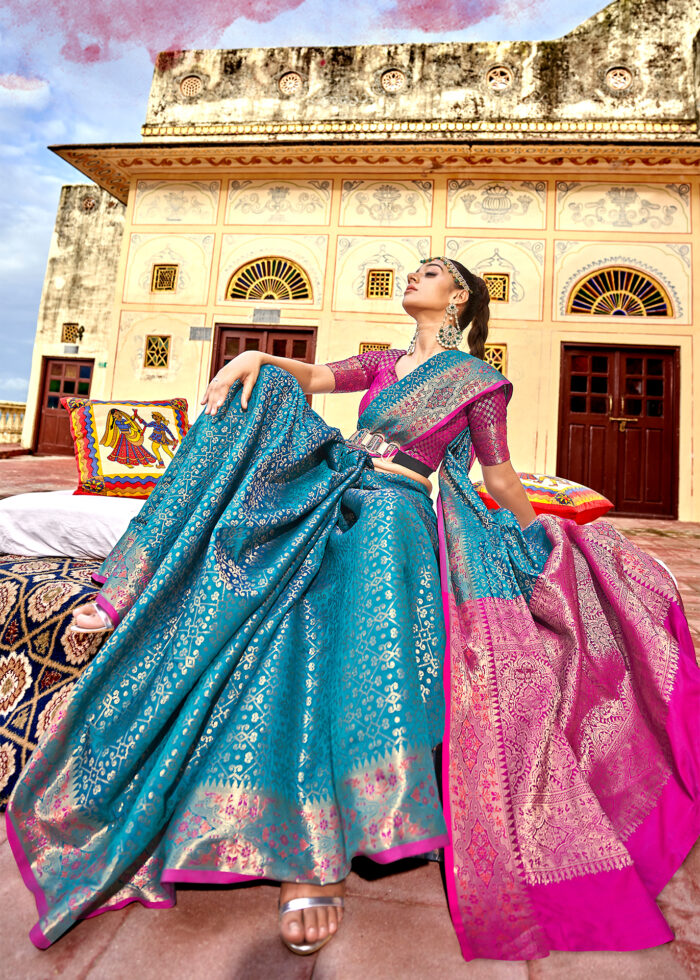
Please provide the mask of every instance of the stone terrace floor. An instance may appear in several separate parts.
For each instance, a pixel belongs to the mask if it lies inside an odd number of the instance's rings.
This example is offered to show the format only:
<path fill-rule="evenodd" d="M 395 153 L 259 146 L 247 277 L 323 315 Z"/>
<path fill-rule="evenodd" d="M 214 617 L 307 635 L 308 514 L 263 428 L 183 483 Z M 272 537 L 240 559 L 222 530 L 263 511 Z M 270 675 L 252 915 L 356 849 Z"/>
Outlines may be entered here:
<path fill-rule="evenodd" d="M 155 912 L 135 905 L 81 923 L 48 951 L 36 951 L 26 937 L 36 918 L 33 899 L 20 881 L 2 829 L 0 835 L 0 976 L 4 980 L 48 980 L 54 976 L 74 980 L 166 980 L 381 980 L 461 980 L 680 980 L 700 977 L 700 844 L 660 896 L 659 903 L 677 937 L 674 942 L 659 948 L 637 952 L 554 953 L 546 959 L 530 962 L 462 961 L 447 911 L 438 864 L 413 861 L 386 869 L 360 861 L 348 880 L 347 914 L 337 937 L 315 956 L 300 958 L 288 952 L 276 937 L 277 888 L 272 885 L 224 888 L 181 887 L 175 909 Z M 700 646 L 700 524 L 648 520 L 614 519 L 614 523 L 638 545 L 665 562 L 678 579 L 696 645 Z M 31 490 L 67 488 L 75 484 L 73 459 L 22 457 L 0 460 L 0 497 Z"/>

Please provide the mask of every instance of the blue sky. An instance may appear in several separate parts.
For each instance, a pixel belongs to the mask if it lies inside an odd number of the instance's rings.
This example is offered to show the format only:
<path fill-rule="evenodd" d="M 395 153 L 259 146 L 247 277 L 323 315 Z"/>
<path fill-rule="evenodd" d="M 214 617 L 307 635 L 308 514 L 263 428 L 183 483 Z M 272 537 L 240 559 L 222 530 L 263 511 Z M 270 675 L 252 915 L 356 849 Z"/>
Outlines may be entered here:
<path fill-rule="evenodd" d="M 25 401 L 38 308 L 61 184 L 82 182 L 86 179 L 46 149 L 48 144 L 139 140 L 152 74 L 153 52 L 172 47 L 264 47 L 298 45 L 395 43 L 417 41 L 542 40 L 560 37 L 606 5 L 599 0 L 444 0 L 379 0 L 370 4 L 367 0 L 239 0 L 233 5 L 214 0 L 199 5 L 201 23 L 182 23 L 180 0 L 160 0 L 152 27 L 146 21 L 142 0 L 92 0 L 89 8 L 84 0 L 9 0 L 0 13 L 0 219 L 2 234 L 0 253 L 0 336 L 4 353 L 0 365 L 0 400 Z M 83 23 L 88 9 L 94 23 Z"/>

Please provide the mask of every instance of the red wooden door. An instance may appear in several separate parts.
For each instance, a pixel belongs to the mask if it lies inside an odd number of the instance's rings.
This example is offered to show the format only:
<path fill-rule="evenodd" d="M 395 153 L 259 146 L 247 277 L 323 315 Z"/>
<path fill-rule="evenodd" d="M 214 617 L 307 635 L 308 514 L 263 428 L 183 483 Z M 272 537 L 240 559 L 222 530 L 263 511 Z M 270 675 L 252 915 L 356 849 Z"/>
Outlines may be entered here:
<path fill-rule="evenodd" d="M 613 513 L 622 516 L 677 517 L 678 460 L 678 386 L 679 352 L 674 348 L 663 348 L 563 345 L 557 474 L 592 487 L 609 497 L 614 503 Z"/>
<path fill-rule="evenodd" d="M 43 377 L 38 408 L 38 417 L 36 429 L 36 453 L 42 455 L 72 455 L 73 447 L 68 414 L 60 403 L 61 398 L 67 396 L 89 398 L 94 362 L 89 360 L 44 358 Z"/>
<path fill-rule="evenodd" d="M 258 329 L 242 326 L 218 325 L 216 334 L 210 375 L 210 379 L 227 363 L 234 357 L 247 350 L 258 350 L 277 356 L 297 359 L 307 363 L 313 363 L 315 352 L 315 330 L 310 328 L 288 329 Z M 311 405 L 311 396 L 307 396 L 307 400 Z"/>

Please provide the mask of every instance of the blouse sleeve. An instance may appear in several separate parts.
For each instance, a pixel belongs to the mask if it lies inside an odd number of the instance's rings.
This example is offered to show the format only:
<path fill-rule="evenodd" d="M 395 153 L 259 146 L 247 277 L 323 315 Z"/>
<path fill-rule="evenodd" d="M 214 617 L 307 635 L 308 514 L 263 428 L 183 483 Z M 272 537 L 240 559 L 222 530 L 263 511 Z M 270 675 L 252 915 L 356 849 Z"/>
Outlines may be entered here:
<path fill-rule="evenodd" d="M 507 443 L 506 416 L 506 397 L 502 386 L 480 397 L 466 407 L 469 427 L 474 450 L 480 463 L 489 466 L 509 461 L 510 456 Z"/>
<path fill-rule="evenodd" d="M 370 350 L 340 361 L 332 362 L 326 364 L 331 370 L 335 377 L 335 392 L 352 392 L 365 390 L 370 387 L 381 366 L 381 361 L 384 351 Z"/>

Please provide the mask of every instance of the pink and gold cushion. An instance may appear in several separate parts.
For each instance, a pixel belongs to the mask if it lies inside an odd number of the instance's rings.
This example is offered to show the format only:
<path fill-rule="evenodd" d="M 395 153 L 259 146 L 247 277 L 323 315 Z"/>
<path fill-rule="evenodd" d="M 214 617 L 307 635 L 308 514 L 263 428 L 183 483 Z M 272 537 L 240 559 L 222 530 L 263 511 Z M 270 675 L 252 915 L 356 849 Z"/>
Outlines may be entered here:
<path fill-rule="evenodd" d="M 102 401 L 74 398 L 61 398 L 61 405 L 68 410 L 79 479 L 75 493 L 138 498 L 148 497 L 166 468 L 189 428 L 187 399 L 177 398 L 160 401 Z"/>
<path fill-rule="evenodd" d="M 519 472 L 518 475 L 536 514 L 552 514 L 573 520 L 579 525 L 583 525 L 604 515 L 613 507 L 613 503 L 606 497 L 594 490 L 585 486 L 556 476 Z M 488 493 L 483 482 L 475 481 L 474 486 L 478 494 L 489 509 L 498 509 L 498 504 Z"/>

